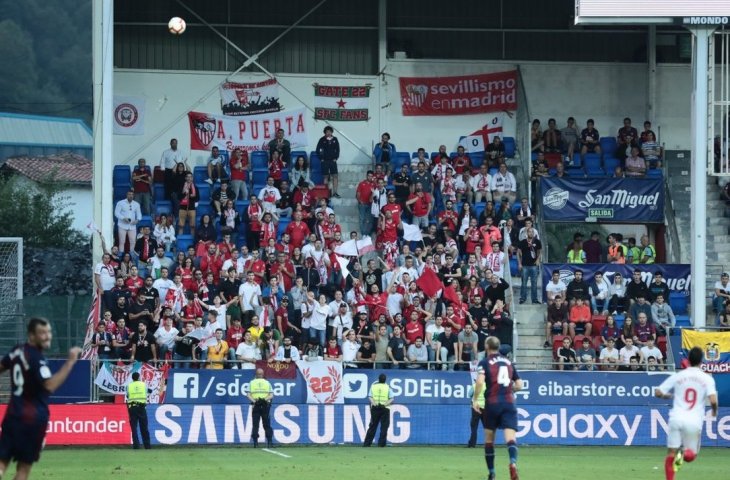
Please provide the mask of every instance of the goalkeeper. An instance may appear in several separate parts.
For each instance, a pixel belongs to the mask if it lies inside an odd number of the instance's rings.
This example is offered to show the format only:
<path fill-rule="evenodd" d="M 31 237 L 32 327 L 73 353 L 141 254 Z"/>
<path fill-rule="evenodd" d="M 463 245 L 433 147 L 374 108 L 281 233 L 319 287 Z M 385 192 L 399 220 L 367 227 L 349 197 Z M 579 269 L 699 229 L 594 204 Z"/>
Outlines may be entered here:
<path fill-rule="evenodd" d="M 273 391 L 270 382 L 264 378 L 264 370 L 260 368 L 256 370 L 255 377 L 249 384 L 249 392 L 247 396 L 251 403 L 252 407 L 252 413 L 253 427 L 251 436 L 254 448 L 258 447 L 259 426 L 261 421 L 263 424 L 268 448 L 273 448 L 273 433 L 270 420 L 270 410 L 273 397 Z"/>

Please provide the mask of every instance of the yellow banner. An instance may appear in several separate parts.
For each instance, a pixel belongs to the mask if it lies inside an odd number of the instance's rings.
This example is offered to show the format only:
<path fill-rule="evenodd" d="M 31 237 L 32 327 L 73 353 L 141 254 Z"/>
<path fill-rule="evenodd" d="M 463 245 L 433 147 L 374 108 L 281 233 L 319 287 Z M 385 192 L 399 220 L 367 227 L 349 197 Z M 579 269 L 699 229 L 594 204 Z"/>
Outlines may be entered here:
<path fill-rule="evenodd" d="M 682 329 L 682 349 L 688 350 L 694 347 L 701 347 L 705 353 L 705 361 L 715 362 L 725 360 L 730 352 L 730 332 L 704 332 Z"/>

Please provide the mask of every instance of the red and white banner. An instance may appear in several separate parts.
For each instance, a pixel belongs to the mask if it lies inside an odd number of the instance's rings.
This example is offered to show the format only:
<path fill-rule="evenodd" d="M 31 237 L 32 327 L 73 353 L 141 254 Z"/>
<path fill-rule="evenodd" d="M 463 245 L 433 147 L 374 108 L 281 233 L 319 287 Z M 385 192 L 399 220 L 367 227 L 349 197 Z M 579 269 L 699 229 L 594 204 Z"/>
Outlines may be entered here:
<path fill-rule="evenodd" d="M 268 143 L 275 137 L 276 131 L 280 128 L 284 129 L 285 138 L 289 140 L 292 147 L 302 147 L 308 145 L 305 117 L 305 107 L 296 109 L 260 115 L 247 116 L 243 118 L 199 112 L 188 112 L 190 130 L 191 150 L 209 150 L 216 145 L 221 151 L 232 151 L 237 148 L 249 151 L 268 149 Z"/>
<path fill-rule="evenodd" d="M 307 389 L 307 404 L 344 404 L 344 391 L 342 383 L 343 379 L 342 370 L 342 363 L 333 361 L 311 361 L 301 360 L 296 362 L 299 369 L 306 383 Z"/>
<path fill-rule="evenodd" d="M 222 113 L 226 115 L 238 116 L 245 115 L 252 115 L 277 112 L 283 108 L 279 102 L 278 83 L 276 78 L 271 78 L 266 81 L 245 83 L 225 82 L 220 85 L 221 107 Z"/>
<path fill-rule="evenodd" d="M 493 140 L 495 136 L 503 137 L 503 114 L 500 113 L 490 117 L 487 122 L 479 129 L 467 136 L 461 137 L 459 141 L 459 146 L 463 146 L 467 152 L 471 153 L 480 152 L 484 152 L 486 148 Z"/>
<path fill-rule="evenodd" d="M 90 311 L 87 317 L 87 326 L 81 358 L 84 359 L 90 359 L 96 356 L 97 348 L 92 343 L 94 334 L 97 330 L 98 323 L 100 319 L 101 297 L 95 287 L 94 289 L 94 293 Z"/>
<path fill-rule="evenodd" d="M 512 71 L 451 77 L 399 77 L 402 111 L 404 116 L 428 116 L 473 114 L 506 110 L 515 110 L 517 106 L 517 70 Z"/>
<path fill-rule="evenodd" d="M 138 362 L 132 365 L 118 365 L 112 362 L 103 362 L 95 380 L 95 384 L 105 391 L 120 395 L 126 394 L 127 385 L 132 381 L 131 376 L 133 372 L 140 372 L 140 379 L 146 383 L 148 390 L 147 402 L 151 404 L 162 403 L 164 400 L 165 384 L 164 386 L 165 371 L 162 369 L 158 369 L 148 364 Z"/>
<path fill-rule="evenodd" d="M 145 97 L 129 96 L 123 96 L 115 95 L 113 101 L 113 112 L 114 120 L 113 133 L 117 135 L 144 135 L 145 102 Z"/>

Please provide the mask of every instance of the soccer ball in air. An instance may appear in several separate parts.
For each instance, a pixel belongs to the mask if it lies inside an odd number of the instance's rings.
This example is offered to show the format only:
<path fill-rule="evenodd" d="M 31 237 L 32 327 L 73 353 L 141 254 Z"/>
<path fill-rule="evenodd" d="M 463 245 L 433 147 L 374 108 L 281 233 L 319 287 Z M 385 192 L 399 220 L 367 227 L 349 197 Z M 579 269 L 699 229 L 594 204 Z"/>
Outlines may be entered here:
<path fill-rule="evenodd" d="M 186 22 L 182 18 L 178 17 L 174 17 L 169 20 L 168 24 L 168 28 L 169 32 L 175 35 L 179 35 L 185 32 L 186 28 Z"/>

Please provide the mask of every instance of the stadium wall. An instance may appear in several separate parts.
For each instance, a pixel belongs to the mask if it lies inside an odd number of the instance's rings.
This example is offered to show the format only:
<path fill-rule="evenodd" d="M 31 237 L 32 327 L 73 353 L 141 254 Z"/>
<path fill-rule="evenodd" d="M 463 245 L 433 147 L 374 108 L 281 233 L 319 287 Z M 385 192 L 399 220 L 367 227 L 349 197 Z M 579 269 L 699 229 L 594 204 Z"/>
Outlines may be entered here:
<path fill-rule="evenodd" d="M 296 108 L 303 103 L 310 105 L 313 99 L 313 83 L 337 85 L 361 85 L 369 83 L 374 87 L 369 101 L 370 120 L 366 122 L 336 122 L 335 126 L 351 139 L 362 151 L 339 134 L 343 159 L 350 162 L 367 162 L 373 144 L 383 131 L 388 131 L 397 147 L 410 152 L 421 146 L 432 152 L 443 142 L 453 151 L 459 138 L 476 130 L 484 123 L 485 117 L 478 115 L 439 117 L 402 117 L 398 76 L 446 76 L 512 70 L 515 64 L 494 62 L 390 60 L 382 76 L 277 74 L 280 84 L 292 93 L 280 88 L 280 100 L 286 109 Z M 638 127 L 643 123 L 646 103 L 646 66 L 634 64 L 576 64 L 528 62 L 520 64 L 527 91 L 531 115 L 546 123 L 548 117 L 555 117 L 561 127 L 570 114 L 582 125 L 588 117 L 594 118 L 602 135 L 615 135 L 624 116 L 631 116 Z M 147 106 L 144 136 L 115 136 L 114 162 L 132 164 L 141 156 L 158 165 L 161 152 L 168 147 L 170 137 L 177 137 L 183 149 L 189 149 L 190 142 L 186 111 L 193 110 L 211 113 L 221 113 L 217 85 L 226 79 L 226 73 L 218 72 L 145 71 L 117 69 L 114 74 L 115 93 L 122 95 L 146 96 Z M 661 126 L 662 139 L 670 149 L 689 148 L 689 100 L 691 88 L 690 68 L 685 65 L 662 65 L 657 68 L 657 117 L 652 122 Z M 321 134 L 324 122 L 314 120 L 308 115 L 307 126 L 310 145 L 305 150 L 312 150 Z M 201 166 L 207 155 L 197 150 L 191 154 L 191 162 Z M 516 127 L 513 119 L 505 118 L 505 135 L 514 136 Z M 238 75 L 234 81 L 261 80 L 262 75 Z"/>
<path fill-rule="evenodd" d="M 547 405 L 543 406 L 519 406 L 518 411 L 518 439 L 520 443 L 534 445 L 589 445 L 662 446 L 665 442 L 668 418 L 666 408 L 642 407 L 574 405 L 566 406 Z M 147 406 L 152 444 L 159 445 L 248 444 L 252 433 L 251 407 L 247 405 L 185 405 L 168 404 Z M 275 404 L 271 410 L 275 442 L 281 445 L 306 444 L 361 444 L 369 421 L 369 411 L 366 405 L 325 405 Z M 118 404 L 101 405 L 52 405 L 46 444 L 51 445 L 130 445 L 130 429 L 125 406 Z M 426 445 L 430 444 L 463 445 L 469 438 L 470 405 L 456 406 L 395 404 L 391 410 L 392 420 L 388 435 L 389 442 L 396 445 Z M 722 408 L 716 420 L 706 419 L 702 446 L 730 446 L 730 409 Z M 4 415 L 5 406 L 1 406 L 0 415 Z M 264 432 L 260 431 L 260 438 L 264 438 Z"/>

